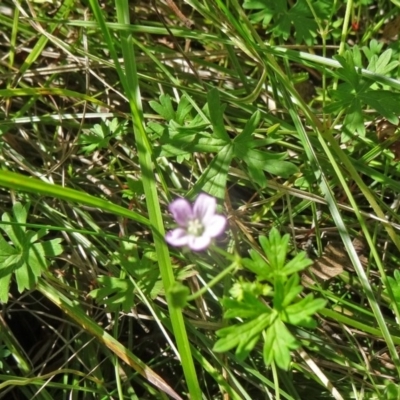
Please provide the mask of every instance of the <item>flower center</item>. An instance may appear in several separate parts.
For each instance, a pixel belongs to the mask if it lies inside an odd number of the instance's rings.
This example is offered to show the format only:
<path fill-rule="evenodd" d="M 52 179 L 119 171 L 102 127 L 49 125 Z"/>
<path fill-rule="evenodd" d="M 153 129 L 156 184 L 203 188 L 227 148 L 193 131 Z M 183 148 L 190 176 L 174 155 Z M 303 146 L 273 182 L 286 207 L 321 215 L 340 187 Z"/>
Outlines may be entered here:
<path fill-rule="evenodd" d="M 191 220 L 188 222 L 187 229 L 188 234 L 192 235 L 197 237 L 202 235 L 204 231 L 204 227 L 200 220 L 196 218 L 196 219 Z"/>

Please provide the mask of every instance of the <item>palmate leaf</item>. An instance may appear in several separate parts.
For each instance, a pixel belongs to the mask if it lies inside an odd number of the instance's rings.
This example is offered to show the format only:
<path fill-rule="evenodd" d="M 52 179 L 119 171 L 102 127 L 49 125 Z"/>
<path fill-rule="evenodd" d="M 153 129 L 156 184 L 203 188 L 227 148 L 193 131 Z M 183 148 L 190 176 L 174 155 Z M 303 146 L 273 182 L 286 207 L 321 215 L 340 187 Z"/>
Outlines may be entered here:
<path fill-rule="evenodd" d="M 298 348 L 299 344 L 281 320 L 276 319 L 267 331 L 265 338 L 263 351 L 264 361 L 266 365 L 270 365 L 273 361 L 282 369 L 287 370 L 289 367 L 291 359 L 290 351 Z"/>
<path fill-rule="evenodd" d="M 216 333 L 220 338 L 215 344 L 212 351 L 219 352 L 224 352 L 236 347 L 236 351 L 235 353 L 239 359 L 244 360 L 253 348 L 259 339 L 261 334 L 271 323 L 276 316 L 275 314 L 268 313 L 264 313 L 247 322 L 218 330 Z"/>
<path fill-rule="evenodd" d="M 261 187 L 265 187 L 267 183 L 267 180 L 263 171 L 269 172 L 271 175 L 280 176 L 284 178 L 287 178 L 297 173 L 298 169 L 295 165 L 289 162 L 275 159 L 268 153 L 256 150 L 252 150 L 246 153 L 243 159 L 247 165 L 249 174 L 252 179 Z"/>
<path fill-rule="evenodd" d="M 251 258 L 242 258 L 242 265 L 257 276 L 253 283 L 241 278 L 234 284 L 229 292 L 231 297 L 223 299 L 224 317 L 231 320 L 239 318 L 246 321 L 216 331 L 219 338 L 213 349 L 218 352 L 228 351 L 236 347 L 235 353 L 241 360 L 246 357 L 260 339 L 264 338 L 264 349 L 263 353 L 265 364 L 269 365 L 273 362 L 282 369 L 288 369 L 291 358 L 291 351 L 298 348 L 300 344 L 289 331 L 288 325 L 315 328 L 316 323 L 312 316 L 327 304 L 324 299 L 314 299 L 312 293 L 301 299 L 301 294 L 303 290 L 298 273 L 312 263 L 306 256 L 304 252 L 298 254 L 291 260 L 286 262 L 289 251 L 289 235 L 281 236 L 277 229 L 273 228 L 268 237 L 260 236 L 259 241 L 264 254 L 260 253 L 253 249 L 249 251 Z M 271 286 L 263 282 L 270 282 Z"/>
<path fill-rule="evenodd" d="M 269 314 L 271 310 L 264 304 L 255 296 L 250 293 L 246 292 L 244 293 L 240 301 L 233 299 L 228 298 L 224 298 L 222 302 L 224 309 L 226 309 L 224 316 L 226 319 L 239 318 L 254 318 L 262 314 Z"/>
<path fill-rule="evenodd" d="M 289 323 L 293 325 L 306 327 L 309 328 L 315 328 L 316 324 L 315 320 L 310 317 L 320 310 L 325 307 L 326 303 L 325 299 L 314 299 L 313 295 L 309 294 L 304 298 L 286 307 L 280 315 L 283 322 Z"/>
<path fill-rule="evenodd" d="M 339 68 L 336 72 L 340 79 L 344 81 L 349 83 L 353 89 L 359 91 L 360 89 L 360 83 L 362 79 L 361 75 L 360 75 L 356 69 L 355 60 L 354 55 L 352 51 L 346 51 L 343 56 L 336 56 L 335 59 L 341 64 L 342 68 Z"/>
<path fill-rule="evenodd" d="M 22 225 L 10 224 L 2 224 L 1 228 L 8 236 L 14 244 L 16 246 L 22 246 L 25 239 L 25 235 L 26 227 L 23 225 L 26 223 L 29 204 L 24 206 L 20 203 L 15 203 L 13 207 L 13 217 L 8 213 L 4 213 L 2 216 L 2 221 L 7 222 L 18 222 Z"/>
<path fill-rule="evenodd" d="M 271 267 L 266 261 L 258 252 L 253 249 L 252 248 L 249 252 L 251 259 L 247 258 L 242 259 L 243 266 L 257 275 L 258 280 L 263 280 L 272 281 L 274 276 L 274 271 Z"/>
<path fill-rule="evenodd" d="M 266 0 L 245 0 L 243 4 L 243 9 L 254 10 L 261 10 L 258 12 L 250 15 L 250 19 L 254 22 L 258 22 L 262 21 L 264 26 L 268 26 L 273 17 L 278 17 L 283 14 L 287 12 L 287 1 L 283 0 L 282 1 Z"/>
<path fill-rule="evenodd" d="M 153 299 L 157 297 L 163 289 L 159 270 L 156 263 L 157 257 L 156 253 L 147 250 L 140 258 L 136 242 L 137 238 L 133 236 L 127 241 L 122 241 L 119 249 L 112 254 L 111 264 L 117 266 L 121 273 L 119 277 L 100 276 L 98 280 L 99 288 L 93 290 L 88 294 L 96 300 L 98 304 L 106 305 L 109 310 L 116 311 L 122 310 L 128 313 L 132 308 L 134 304 L 134 297 L 137 292 L 137 287 L 145 294 L 149 296 Z"/>
<path fill-rule="evenodd" d="M 159 98 L 159 103 L 155 101 L 150 101 L 149 104 L 152 109 L 158 114 L 163 117 L 166 121 L 171 122 L 175 122 L 180 125 L 184 124 L 187 117 L 193 107 L 189 100 L 186 96 L 182 96 L 178 105 L 176 112 L 175 112 L 173 104 L 171 98 L 168 94 L 162 94 Z"/>
<path fill-rule="evenodd" d="M 170 96 L 167 94 L 162 94 L 159 98 L 159 103 L 155 101 L 150 101 L 149 104 L 152 109 L 158 114 L 168 121 L 173 120 L 175 117 L 175 113 Z"/>
<path fill-rule="evenodd" d="M 294 6 L 292 7 L 287 15 L 282 17 L 280 23 L 279 22 L 272 32 L 280 34 L 286 40 L 290 35 L 290 25 L 293 24 L 294 28 L 294 33 L 297 43 L 301 43 L 304 42 L 309 45 L 313 45 L 318 26 L 314 19 L 310 10 L 305 0 L 298 0 Z"/>
<path fill-rule="evenodd" d="M 348 51 L 342 56 L 335 57 L 343 67 L 335 72 L 345 82 L 338 85 L 336 90 L 330 92 L 333 102 L 324 108 L 327 113 L 336 113 L 345 110 L 346 114 L 344 121 L 344 125 L 347 131 L 364 136 L 366 131 L 364 124 L 364 118 L 363 111 L 366 105 L 375 110 L 393 124 L 398 125 L 398 112 L 400 105 L 400 95 L 396 93 L 385 90 L 376 90 L 376 86 L 373 80 L 363 78 L 360 74 L 356 67 L 354 54 L 359 52 L 352 51 Z M 376 72 L 386 73 L 397 66 L 399 62 L 390 63 L 392 52 L 388 50 L 379 56 L 368 53 L 370 57 L 369 69 Z M 346 141 L 349 137 L 345 131 L 342 140 Z"/>
<path fill-rule="evenodd" d="M 380 55 L 372 55 L 369 61 L 370 61 L 367 69 L 375 73 L 385 75 L 389 73 L 393 69 L 398 67 L 399 63 L 398 61 L 392 61 L 393 53 L 392 49 L 388 49 Z"/>
<path fill-rule="evenodd" d="M 384 42 L 378 42 L 377 40 L 373 39 L 369 42 L 369 47 L 365 46 L 363 46 L 361 50 L 362 50 L 364 54 L 370 62 L 374 56 L 379 56 L 381 53 L 382 49 L 384 45 Z"/>
<path fill-rule="evenodd" d="M 33 243 L 29 248 L 27 257 L 29 261 L 29 265 L 34 271 L 38 277 L 43 270 L 48 268 L 48 261 L 45 257 L 54 257 L 61 254 L 63 250 L 61 243 L 62 239 L 53 239 L 49 241 Z"/>
<path fill-rule="evenodd" d="M 306 0 L 298 0 L 293 6 L 289 8 L 289 4 L 287 0 L 244 0 L 243 9 L 254 10 L 260 10 L 251 14 L 250 19 L 254 22 L 258 22 L 262 21 L 263 25 L 269 28 L 268 30 L 284 40 L 288 39 L 292 32 L 292 27 L 297 44 L 304 42 L 312 46 L 316 35 L 318 27 L 312 12 Z M 333 11 L 333 0 L 321 0 L 319 1 L 311 1 L 310 4 L 314 12 L 321 20 L 328 19 L 328 17 Z"/>
<path fill-rule="evenodd" d="M 204 191 L 218 198 L 223 198 L 229 167 L 234 156 L 242 160 L 247 164 L 250 177 L 260 186 L 264 187 L 267 182 L 264 171 L 287 178 L 298 172 L 298 168 L 293 164 L 284 160 L 288 157 L 286 152 L 278 154 L 259 150 L 255 147 L 266 145 L 262 140 L 249 140 L 260 123 L 261 117 L 260 112 L 255 112 L 247 122 L 241 134 L 232 140 L 225 129 L 224 120 L 224 106 L 220 101 L 218 89 L 211 89 L 207 95 L 207 102 L 201 113 L 197 114 L 195 118 L 183 125 L 185 117 L 191 109 L 188 99 L 183 97 L 179 104 L 177 114 L 173 112 L 171 100 L 167 95 L 160 97 L 160 103 L 151 102 L 152 108 L 169 121 L 167 130 L 158 124 L 152 124 L 148 126 L 158 136 L 160 145 L 155 147 L 155 157 L 176 157 L 179 162 L 189 157 L 193 152 L 211 153 L 217 154 L 189 193 L 189 197 L 195 193 Z M 212 133 L 207 131 L 211 126 L 203 115 L 207 115 L 211 123 Z"/>
<path fill-rule="evenodd" d="M 274 298 L 274 307 L 280 310 L 286 310 L 290 305 L 297 297 L 303 290 L 303 288 L 300 284 L 300 279 L 298 274 L 292 274 L 289 278 L 285 283 L 283 287 L 281 301 L 279 304 L 276 304 L 275 297 Z"/>
<path fill-rule="evenodd" d="M 344 132 L 348 131 L 356 133 L 364 137 L 366 132 L 364 124 L 364 118 L 361 103 L 358 98 L 354 98 L 352 103 L 347 110 L 345 119 L 344 120 L 344 126 L 347 128 Z M 342 137 L 344 141 L 347 139 L 347 135 L 344 133 Z"/>
<path fill-rule="evenodd" d="M 363 91 L 367 89 L 368 86 L 364 86 L 358 83 L 356 87 L 349 83 L 344 83 L 339 85 L 335 91 L 330 92 L 333 102 L 324 108 L 325 112 L 330 113 L 336 113 L 346 109 L 346 114 L 344 122 L 344 125 L 348 131 L 357 133 L 363 136 L 365 135 L 364 119 L 362 105 L 360 98 Z"/>
<path fill-rule="evenodd" d="M 48 268 L 50 261 L 46 258 L 56 256 L 62 253 L 61 239 L 55 239 L 45 242 L 40 240 L 47 232 L 46 230 L 32 231 L 26 230 L 25 226 L 28 214 L 29 208 L 28 204 L 24 206 L 19 203 L 15 203 L 13 207 L 13 216 L 7 213 L 3 214 L 2 221 L 11 224 L 0 223 L 0 228 L 7 236 L 10 240 L 11 244 L 6 241 L 4 237 L 0 235 L 0 297 L 0 301 L 7 302 L 9 286 L 13 272 L 15 276 L 19 293 L 26 289 L 31 289 L 36 285 L 38 278 L 44 270 Z"/>
<path fill-rule="evenodd" d="M 225 129 L 223 115 L 225 107 L 220 102 L 219 95 L 219 91 L 214 88 L 208 92 L 207 96 L 207 100 L 208 108 L 210 119 L 213 129 L 213 135 L 217 138 L 221 139 L 229 143 L 229 136 Z"/>
<path fill-rule="evenodd" d="M 81 134 L 78 139 L 78 143 L 82 145 L 81 153 L 82 152 L 86 153 L 84 154 L 89 154 L 95 151 L 107 148 L 109 144 L 112 139 L 121 139 L 124 134 L 126 134 L 127 128 L 127 121 L 121 122 L 116 118 L 109 120 L 104 120 L 99 124 L 95 124 L 90 130 L 86 132 Z"/>
<path fill-rule="evenodd" d="M 398 117 L 398 112 L 400 108 L 400 95 L 386 90 L 371 90 L 360 94 L 359 97 L 360 99 L 378 112 L 383 116 L 390 122 L 395 125 L 397 125 L 399 120 Z"/>
<path fill-rule="evenodd" d="M 258 239 L 261 245 L 273 270 L 277 273 L 283 269 L 287 255 L 287 250 L 290 236 L 287 234 L 282 237 L 281 236 L 276 228 L 273 228 L 270 232 L 269 238 L 262 236 Z"/>
<path fill-rule="evenodd" d="M 246 124 L 243 130 L 233 141 L 234 145 L 244 145 L 251 141 L 252 136 L 255 131 L 259 125 L 261 117 L 261 113 L 257 110 L 250 118 L 246 123 Z"/>
<path fill-rule="evenodd" d="M 224 199 L 227 178 L 229 167 L 231 163 L 233 155 L 233 148 L 232 144 L 225 145 L 210 163 L 204 172 L 193 187 L 188 194 L 189 197 L 196 193 L 203 191 L 217 198 Z"/>
<path fill-rule="evenodd" d="M 313 261 L 307 257 L 307 253 L 303 251 L 304 252 L 299 252 L 294 258 L 284 265 L 283 272 L 286 275 L 294 274 L 303 270 L 309 266 L 313 264 Z"/>
<path fill-rule="evenodd" d="M 0 235 L 0 301 L 5 303 L 6 301 L 7 303 L 9 286 L 12 275 L 13 270 L 14 270 L 13 266 L 15 265 L 16 259 L 18 256 L 18 250 L 6 242 L 2 235 Z"/>
<path fill-rule="evenodd" d="M 292 163 L 287 161 L 282 161 L 287 157 L 287 153 L 279 153 L 279 154 L 253 149 L 253 148 L 258 142 L 253 140 L 245 141 L 234 141 L 234 156 L 242 160 L 246 163 L 250 177 L 261 187 L 265 187 L 267 181 L 263 171 L 269 172 L 270 174 L 287 178 L 298 172 L 298 168 Z"/>
<path fill-rule="evenodd" d="M 162 157 L 168 157 L 196 152 L 211 153 L 219 153 L 224 146 L 226 146 L 227 142 L 217 138 L 211 137 L 210 134 L 201 133 L 195 134 L 181 133 L 164 142 L 160 148 L 160 153 L 158 154 Z"/>
<path fill-rule="evenodd" d="M 89 295 L 96 299 L 97 303 L 100 304 L 106 305 L 108 310 L 113 311 L 117 311 L 121 310 L 125 312 L 130 312 L 134 304 L 134 296 L 135 288 L 132 282 L 128 279 L 123 279 L 105 276 L 98 276 L 98 283 L 103 286 L 101 288 L 92 290 Z"/>
<path fill-rule="evenodd" d="M 183 95 L 178 105 L 176 112 L 176 122 L 181 125 L 183 125 L 184 124 L 186 119 L 193 107 L 186 95 Z"/>

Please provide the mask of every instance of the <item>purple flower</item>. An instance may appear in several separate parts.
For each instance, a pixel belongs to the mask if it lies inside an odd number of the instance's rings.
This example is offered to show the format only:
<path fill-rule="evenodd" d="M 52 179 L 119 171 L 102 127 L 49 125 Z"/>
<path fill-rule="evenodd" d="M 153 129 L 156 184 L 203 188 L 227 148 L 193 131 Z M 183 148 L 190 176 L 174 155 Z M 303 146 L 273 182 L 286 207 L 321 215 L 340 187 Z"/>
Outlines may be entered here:
<path fill-rule="evenodd" d="M 178 225 L 177 228 L 167 233 L 165 239 L 170 245 L 178 247 L 187 246 L 191 249 L 197 251 L 203 250 L 209 246 L 211 239 L 216 237 L 222 233 L 226 225 L 226 218 L 221 215 L 215 214 L 217 202 L 215 198 L 205 194 L 200 194 L 194 202 L 193 207 L 187 200 L 182 198 L 174 200 L 168 207 Z"/>

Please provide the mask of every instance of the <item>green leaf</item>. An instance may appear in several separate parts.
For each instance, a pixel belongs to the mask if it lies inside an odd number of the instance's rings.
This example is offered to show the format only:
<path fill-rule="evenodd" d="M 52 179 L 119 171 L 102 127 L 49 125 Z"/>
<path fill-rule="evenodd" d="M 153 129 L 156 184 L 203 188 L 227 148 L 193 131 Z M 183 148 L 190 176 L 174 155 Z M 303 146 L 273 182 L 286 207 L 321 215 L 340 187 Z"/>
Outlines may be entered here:
<path fill-rule="evenodd" d="M 247 258 L 243 258 L 242 261 L 243 266 L 257 275 L 259 280 L 264 280 L 271 281 L 274 275 L 274 272 L 270 265 L 266 261 L 257 251 L 251 249 L 249 252 L 251 259 Z M 262 238 L 260 237 L 259 241 Z"/>
<path fill-rule="evenodd" d="M 388 49 L 382 53 L 379 57 L 377 55 L 373 55 L 371 58 L 367 69 L 373 72 L 379 74 L 386 75 L 393 69 L 398 67 L 399 63 L 398 61 L 394 61 L 390 62 L 392 58 L 393 53 L 392 49 Z"/>
<path fill-rule="evenodd" d="M 224 108 L 220 103 L 219 92 L 215 87 L 208 92 L 207 97 L 207 101 L 210 118 L 211 123 L 213 127 L 213 132 L 216 137 L 225 141 L 225 142 L 229 142 L 230 140 L 229 136 L 226 131 L 223 118 Z"/>
<path fill-rule="evenodd" d="M 399 306 L 400 304 L 400 272 L 399 270 L 395 270 L 394 273 L 394 278 L 393 278 L 389 276 L 388 275 L 387 280 L 391 288 L 394 298 L 394 299 Z"/>
<path fill-rule="evenodd" d="M 48 267 L 49 263 L 46 257 L 53 257 L 61 254 L 62 248 L 60 244 L 61 239 L 55 239 L 45 242 L 40 239 L 48 232 L 44 229 L 37 231 L 27 231 L 24 225 L 27 219 L 29 208 L 28 204 L 24 206 L 19 203 L 15 203 L 13 207 L 13 218 L 6 212 L 2 217 L 2 222 L 9 222 L 13 224 L 0 223 L 0 229 L 4 231 L 11 241 L 14 246 L 6 242 L 2 235 L 0 235 L 0 281 L 4 286 L 0 293 L 0 297 L 1 301 L 6 302 L 8 298 L 8 287 L 13 273 L 15 274 L 18 290 L 21 294 L 24 289 L 31 289 L 36 285 L 38 278 Z"/>
<path fill-rule="evenodd" d="M 22 247 L 25 236 L 25 231 L 26 229 L 24 225 L 26 222 L 27 214 L 27 210 L 25 210 L 23 206 L 19 203 L 15 203 L 13 207 L 13 212 L 14 218 L 8 213 L 4 213 L 2 216 L 2 221 L 7 222 L 16 222 L 22 225 L 12 224 L 0 224 L 1 229 L 8 235 L 13 243 L 17 246 Z M 25 206 L 29 209 L 29 204 Z"/>
<path fill-rule="evenodd" d="M 185 119 L 188 115 L 192 109 L 193 107 L 186 95 L 183 95 L 178 105 L 176 113 L 176 122 L 181 125 L 185 124 Z"/>
<path fill-rule="evenodd" d="M 297 255 L 284 266 L 283 271 L 285 275 L 289 275 L 303 270 L 309 266 L 313 264 L 313 261 L 306 256 L 308 255 L 304 252 L 299 252 Z"/>
<path fill-rule="evenodd" d="M 337 56 L 333 57 L 342 65 L 342 68 L 336 69 L 336 73 L 339 77 L 341 79 L 350 84 L 352 88 L 357 90 L 360 86 L 361 76 L 356 69 L 354 60 L 353 55 L 351 51 L 346 51 L 343 56 Z"/>
<path fill-rule="evenodd" d="M 89 294 L 92 298 L 96 299 L 97 303 L 105 305 L 110 311 L 119 311 L 130 312 L 134 304 L 134 284 L 128 279 L 123 279 L 106 276 L 99 276 L 97 279 L 99 284 L 103 285 L 103 287 L 98 289 L 92 290 Z"/>
<path fill-rule="evenodd" d="M 227 147 L 226 141 L 220 139 L 207 136 L 203 136 L 198 135 L 200 136 L 198 140 L 197 141 L 193 141 L 188 147 L 188 148 L 191 152 L 214 153 L 219 153 L 226 145 Z"/>
<path fill-rule="evenodd" d="M 195 118 L 187 124 L 183 126 L 176 122 L 172 120 L 169 123 L 169 130 L 168 128 L 170 138 L 174 138 L 176 134 L 177 135 L 180 134 L 191 135 L 189 134 L 203 133 L 203 135 L 207 135 L 210 137 L 212 136 L 208 133 L 203 132 L 209 127 L 209 123 L 204 123 L 203 121 L 197 122 L 196 123 L 196 118 Z"/>
<path fill-rule="evenodd" d="M 278 272 L 284 269 L 285 262 L 287 255 L 287 250 L 290 236 L 287 234 L 282 237 L 280 236 L 279 232 L 275 227 L 270 231 L 269 238 L 262 236 L 258 239 L 263 250 L 267 256 L 269 262 L 274 272 Z"/>
<path fill-rule="evenodd" d="M 168 293 L 168 296 L 169 304 L 171 304 L 175 307 L 180 308 L 184 308 L 187 304 L 187 299 L 190 294 L 190 292 L 189 288 L 178 282 L 175 282 L 173 286 L 171 288 Z"/>
<path fill-rule="evenodd" d="M 252 282 L 246 281 L 243 277 L 239 277 L 239 280 L 233 284 L 229 292 L 232 297 L 237 301 L 244 304 L 247 300 L 247 296 L 253 296 L 256 300 L 260 296 L 268 296 L 271 292 L 272 288 L 269 285 L 261 283 L 259 280 Z M 225 315 L 229 318 L 229 313 Z M 266 312 L 264 308 L 262 312 Z M 262 303 L 263 307 L 266 304 Z"/>
<path fill-rule="evenodd" d="M 367 58 L 370 62 L 374 56 L 379 56 L 385 43 L 381 42 L 376 41 L 378 40 L 372 39 L 369 44 L 369 47 L 364 46 L 363 45 L 362 50 Z"/>
<path fill-rule="evenodd" d="M 215 344 L 212 351 L 219 352 L 225 352 L 237 346 L 236 354 L 240 360 L 244 360 L 248 354 L 254 347 L 264 329 L 271 324 L 276 315 L 271 313 L 269 314 L 261 314 L 256 318 L 248 322 L 236 325 L 221 329 L 216 332 L 217 336 L 221 338 Z"/>
<path fill-rule="evenodd" d="M 359 47 L 356 45 L 352 47 L 352 58 L 355 67 L 363 68 L 363 61 L 362 54 Z"/>
<path fill-rule="evenodd" d="M 78 140 L 78 144 L 82 145 L 81 153 L 82 151 L 86 154 L 90 154 L 96 150 L 106 149 L 109 145 L 111 139 L 121 139 L 126 132 L 127 128 L 127 121 L 119 122 L 117 118 L 112 119 L 114 120 L 103 120 L 100 124 L 96 124 L 90 129 L 88 133 L 83 133 L 79 136 Z"/>
<path fill-rule="evenodd" d="M 315 21 L 306 1 L 307 0 L 298 0 L 295 5 L 291 9 L 287 17 L 294 26 L 294 30 L 296 39 L 296 43 L 300 43 L 304 42 L 309 45 L 313 45 L 314 41 L 318 27 L 317 23 Z M 283 26 L 287 26 L 287 23 L 283 22 Z"/>
<path fill-rule="evenodd" d="M 128 187 L 128 189 L 124 189 L 122 190 L 123 196 L 131 200 L 136 197 L 138 197 L 144 195 L 144 192 L 143 183 L 141 180 L 137 180 L 127 177 L 126 179 L 126 183 Z"/>
<path fill-rule="evenodd" d="M 399 385 L 394 383 L 389 380 L 386 380 L 385 383 L 384 398 L 388 400 L 398 400 L 400 397 L 400 387 Z"/>
<path fill-rule="evenodd" d="M 298 167 L 292 163 L 287 161 L 271 160 L 269 160 L 265 162 L 263 166 L 263 170 L 270 173 L 271 175 L 278 176 L 285 178 L 288 178 L 298 173 L 299 171 Z"/>
<path fill-rule="evenodd" d="M 364 87 L 359 87 L 357 92 L 350 84 L 346 83 L 338 86 L 337 90 L 329 93 L 334 101 L 324 109 L 328 113 L 340 112 L 344 109 L 346 110 L 346 114 L 344 122 L 346 129 L 352 132 L 357 133 L 364 137 L 365 134 L 364 119 L 363 115 L 362 104 L 360 100 Z"/>
<path fill-rule="evenodd" d="M 263 188 L 266 183 L 265 175 L 260 173 L 261 170 L 271 173 L 273 175 L 281 176 L 287 178 L 298 172 L 298 168 L 293 164 L 289 162 L 280 160 L 280 158 L 284 158 L 288 155 L 285 153 L 279 155 L 249 148 L 242 145 L 240 147 L 236 144 L 235 149 L 235 154 L 245 161 L 248 167 L 249 175 Z"/>
<path fill-rule="evenodd" d="M 283 0 L 278 2 L 273 0 L 245 0 L 243 7 L 244 9 L 255 10 L 260 9 L 261 11 L 255 14 L 250 15 L 251 21 L 256 22 L 262 21 L 263 25 L 266 26 L 270 24 L 273 17 L 275 21 L 279 21 L 279 19 L 287 13 L 287 1 Z"/>
<path fill-rule="evenodd" d="M 356 97 L 348 109 L 344 120 L 344 124 L 347 130 L 351 131 L 351 132 L 359 134 L 361 136 L 365 136 L 365 132 L 364 120 L 361 102 Z"/>
<path fill-rule="evenodd" d="M 214 158 L 188 194 L 189 198 L 196 193 L 203 191 L 219 199 L 223 199 L 225 194 L 226 184 L 229 167 L 233 156 L 233 145 L 229 144 L 222 148 L 218 154 Z"/>
<path fill-rule="evenodd" d="M 157 151 L 155 155 L 157 157 L 168 157 L 189 154 L 191 149 L 187 149 L 192 143 L 198 139 L 198 135 L 194 132 L 189 133 L 189 132 L 176 133 L 172 135 L 171 131 L 167 130 L 166 134 L 163 135 L 160 139 L 160 146 L 156 149 Z M 173 122 L 170 123 L 173 124 Z"/>
<path fill-rule="evenodd" d="M 228 319 L 237 318 L 255 318 L 262 314 L 268 314 L 272 311 L 255 296 L 250 293 L 244 293 L 242 301 L 228 298 L 224 298 L 222 302 L 223 306 L 225 310 L 224 317 Z"/>
<path fill-rule="evenodd" d="M 140 259 L 136 243 L 126 242 L 122 242 L 119 250 L 113 253 L 111 261 L 114 266 L 121 267 L 121 270 L 134 279 L 138 287 L 147 295 L 154 299 L 159 295 L 162 288 L 159 270 L 156 263 L 157 259 L 156 254 L 151 251 L 145 251 Z M 137 238 L 131 236 L 130 240 L 137 241 Z"/>
<path fill-rule="evenodd" d="M 49 262 L 46 257 L 54 257 L 59 255 L 63 252 L 63 248 L 60 243 L 61 243 L 62 239 L 55 239 L 48 241 L 35 243 L 29 247 L 29 254 L 27 255 L 29 259 L 29 264 L 34 271 L 35 275 L 39 276 L 42 271 L 47 269 L 49 265 Z"/>
<path fill-rule="evenodd" d="M 306 0 L 299 0 L 292 6 L 288 9 L 288 2 L 284 0 L 279 1 L 271 0 L 244 0 L 243 8 L 249 10 L 261 10 L 250 15 L 251 22 L 257 22 L 262 21 L 264 26 L 269 26 L 272 33 L 276 36 L 281 37 L 286 41 L 293 31 L 296 38 L 296 43 L 302 43 L 303 41 L 309 45 L 313 45 L 318 27 Z M 334 11 L 333 0 L 320 0 L 312 4 L 314 13 L 322 20 L 330 19 L 329 17 Z"/>
<path fill-rule="evenodd" d="M 5 303 L 7 303 L 8 299 L 9 292 L 9 288 L 12 274 L 10 273 L 5 274 L 7 275 L 2 276 L 1 272 L 3 272 L 0 269 L 0 302 Z"/>
<path fill-rule="evenodd" d="M 249 177 L 261 188 L 265 188 L 267 184 L 267 181 L 263 168 L 258 168 L 258 163 L 254 162 L 251 158 L 247 158 L 246 161 Z"/>
<path fill-rule="evenodd" d="M 400 94 L 384 90 L 370 90 L 364 93 L 360 93 L 359 96 L 360 100 L 367 104 L 378 112 L 387 119 L 393 124 L 397 125 L 399 120 L 398 117 L 398 112 L 400 108 Z"/>
<path fill-rule="evenodd" d="M 164 135 L 167 136 L 167 134 L 168 130 L 166 125 L 163 125 L 159 123 L 153 122 L 148 122 L 147 127 L 147 132 L 149 133 L 149 137 L 153 136 L 153 138 L 155 137 L 159 138 Z"/>
<path fill-rule="evenodd" d="M 159 103 L 155 101 L 150 101 L 149 104 L 152 109 L 158 114 L 168 121 L 175 119 L 175 112 L 173 108 L 170 96 L 166 94 L 162 94 L 159 98 L 160 103 Z"/>
<path fill-rule="evenodd" d="M 6 242 L 2 235 L 0 235 L 0 271 L 5 264 L 7 259 L 11 256 L 15 255 L 19 253 L 17 249 Z"/>
<path fill-rule="evenodd" d="M 261 117 L 261 113 L 257 110 L 250 118 L 246 123 L 246 124 L 243 130 L 233 141 L 233 143 L 241 145 L 247 145 L 252 136 L 259 124 Z"/>
<path fill-rule="evenodd" d="M 303 291 L 303 286 L 299 285 L 300 279 L 298 275 L 299 274 L 294 274 L 289 277 L 289 278 L 285 284 L 283 292 L 284 292 L 283 300 L 281 304 L 279 304 L 279 309 L 286 309 L 299 294 Z M 276 304 L 274 302 L 274 308 L 276 308 Z"/>
<path fill-rule="evenodd" d="M 268 366 L 274 361 L 280 369 L 288 370 L 291 359 L 290 351 L 298 348 L 300 344 L 289 331 L 280 319 L 276 319 L 274 323 L 267 331 L 264 344 L 263 352 L 264 362 Z"/>
<path fill-rule="evenodd" d="M 281 312 L 280 316 L 283 321 L 289 323 L 293 325 L 306 327 L 311 328 L 315 328 L 316 323 L 311 317 L 318 311 L 325 307 L 326 303 L 325 299 L 314 299 L 313 295 L 309 294 L 304 298 L 297 302 L 288 306 Z"/>
<path fill-rule="evenodd" d="M 15 271 L 14 271 L 17 283 L 19 293 L 22 293 L 25 289 L 30 290 L 28 289 L 33 289 L 37 282 L 38 275 L 35 275 L 34 272 L 25 261 L 22 255 L 16 260 L 14 265 Z"/>

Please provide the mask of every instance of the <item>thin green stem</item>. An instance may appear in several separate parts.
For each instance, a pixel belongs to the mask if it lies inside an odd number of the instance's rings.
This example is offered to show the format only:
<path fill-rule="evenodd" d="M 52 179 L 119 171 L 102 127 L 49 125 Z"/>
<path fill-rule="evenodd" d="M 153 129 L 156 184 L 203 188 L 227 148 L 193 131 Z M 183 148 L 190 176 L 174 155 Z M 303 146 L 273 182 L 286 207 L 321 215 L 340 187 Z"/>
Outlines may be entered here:
<path fill-rule="evenodd" d="M 169 252 L 163 237 L 165 233 L 156 185 L 151 147 L 145 130 L 139 82 L 137 72 L 132 34 L 124 31 L 120 33 L 121 45 L 125 66 L 125 74 L 120 70 L 120 77 L 130 104 L 134 128 L 134 132 L 142 174 L 143 185 L 146 196 L 146 202 L 152 227 L 154 242 L 157 254 L 160 271 L 164 286 L 164 290 L 168 293 L 175 281 Z M 174 334 L 181 359 L 182 366 L 191 399 L 201 399 L 202 395 L 191 353 L 189 341 L 182 313 L 178 307 L 168 304 Z M 118 23 L 130 25 L 130 9 L 128 0 L 115 0 Z M 110 37 L 109 44 L 113 51 L 116 64 L 118 63 L 113 43 Z M 98 5 L 92 0 L 92 7 L 97 9 L 97 15 L 101 14 L 98 9 Z M 101 15 L 101 17 L 103 30 L 109 32 Z"/>
<path fill-rule="evenodd" d="M 190 296 L 186 297 L 188 302 L 193 300 L 203 295 L 204 294 L 216 284 L 220 281 L 226 276 L 239 267 L 239 265 L 235 260 L 230 266 L 226 268 L 211 280 L 210 280 L 208 284 L 206 285 L 201 289 Z"/>

